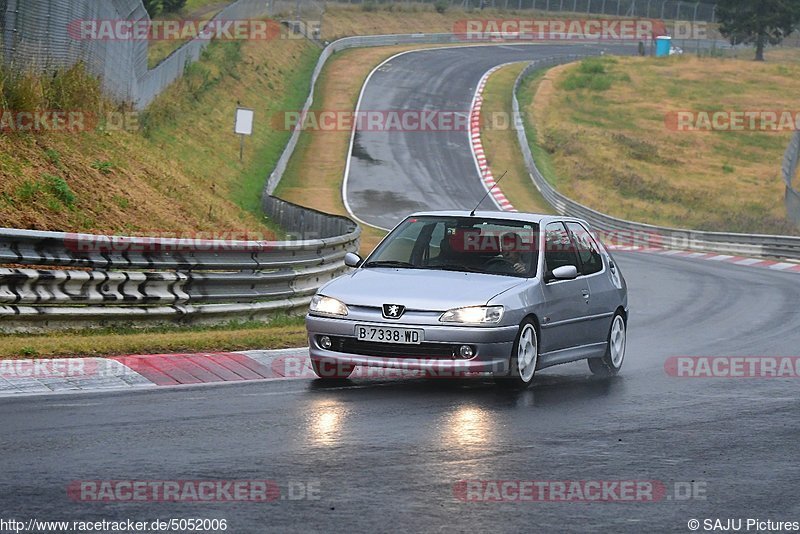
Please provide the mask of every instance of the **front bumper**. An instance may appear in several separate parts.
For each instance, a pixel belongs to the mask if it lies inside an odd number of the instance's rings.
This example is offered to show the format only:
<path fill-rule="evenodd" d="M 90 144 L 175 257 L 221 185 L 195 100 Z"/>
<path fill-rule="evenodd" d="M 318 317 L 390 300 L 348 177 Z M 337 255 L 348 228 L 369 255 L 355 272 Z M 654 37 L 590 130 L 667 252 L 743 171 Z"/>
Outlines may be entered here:
<path fill-rule="evenodd" d="M 310 355 L 312 359 L 365 366 L 426 371 L 433 373 L 471 374 L 489 372 L 500 375 L 508 374 L 510 356 L 518 329 L 517 326 L 475 327 L 359 321 L 306 315 L 306 323 L 309 340 Z M 363 344 L 355 343 L 355 324 L 383 327 L 387 326 L 420 329 L 424 331 L 424 346 L 407 346 L 409 354 L 386 354 L 389 344 L 375 343 L 375 354 L 370 354 Z M 473 356 L 468 359 L 447 355 L 446 347 L 451 346 L 469 345 L 473 350 Z M 347 347 L 345 351 L 336 350 L 336 346 L 326 349 L 320 346 L 319 339 L 322 334 L 346 343 L 335 344 L 340 347 Z M 432 347 L 430 355 L 424 353 L 424 347 Z M 353 345 L 358 345 L 357 353 L 353 350 Z M 391 345 L 401 351 L 402 347 Z"/>

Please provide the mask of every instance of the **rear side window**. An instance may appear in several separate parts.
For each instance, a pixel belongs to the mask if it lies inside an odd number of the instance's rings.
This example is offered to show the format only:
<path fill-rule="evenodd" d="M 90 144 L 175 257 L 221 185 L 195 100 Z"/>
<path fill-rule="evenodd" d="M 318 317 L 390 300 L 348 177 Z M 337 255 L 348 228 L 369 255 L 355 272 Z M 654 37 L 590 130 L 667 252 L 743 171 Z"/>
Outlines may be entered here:
<path fill-rule="evenodd" d="M 568 233 L 562 222 L 547 224 L 545 231 L 545 261 L 547 270 L 552 271 L 557 268 L 572 265 L 579 269 L 580 265 Z"/>
<path fill-rule="evenodd" d="M 577 252 L 580 258 L 582 266 L 580 272 L 584 275 L 588 275 L 600 272 L 603 268 L 603 263 L 599 248 L 596 242 L 589 232 L 580 224 L 573 222 L 568 222 L 567 227 L 576 247 Z"/>

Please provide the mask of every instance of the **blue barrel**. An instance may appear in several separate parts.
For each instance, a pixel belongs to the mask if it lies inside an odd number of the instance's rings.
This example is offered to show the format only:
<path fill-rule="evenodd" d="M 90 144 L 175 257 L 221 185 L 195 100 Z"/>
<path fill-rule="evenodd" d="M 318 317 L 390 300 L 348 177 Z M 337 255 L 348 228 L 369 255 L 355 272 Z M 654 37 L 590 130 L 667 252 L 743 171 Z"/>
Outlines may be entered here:
<path fill-rule="evenodd" d="M 656 57 L 665 57 L 669 56 L 671 45 L 671 36 L 660 36 L 656 38 L 656 51 L 655 53 Z"/>

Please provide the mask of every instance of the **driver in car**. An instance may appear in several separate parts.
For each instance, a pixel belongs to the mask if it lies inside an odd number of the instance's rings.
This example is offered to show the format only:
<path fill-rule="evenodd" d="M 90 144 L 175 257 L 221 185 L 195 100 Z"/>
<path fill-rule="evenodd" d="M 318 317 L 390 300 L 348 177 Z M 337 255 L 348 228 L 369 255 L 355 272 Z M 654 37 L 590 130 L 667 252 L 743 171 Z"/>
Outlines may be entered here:
<path fill-rule="evenodd" d="M 492 265 L 498 272 L 507 273 L 512 272 L 520 274 L 525 273 L 528 269 L 523 254 L 524 247 L 522 239 L 517 233 L 511 232 L 507 232 L 501 236 L 500 243 L 501 254 L 496 257 Z"/>

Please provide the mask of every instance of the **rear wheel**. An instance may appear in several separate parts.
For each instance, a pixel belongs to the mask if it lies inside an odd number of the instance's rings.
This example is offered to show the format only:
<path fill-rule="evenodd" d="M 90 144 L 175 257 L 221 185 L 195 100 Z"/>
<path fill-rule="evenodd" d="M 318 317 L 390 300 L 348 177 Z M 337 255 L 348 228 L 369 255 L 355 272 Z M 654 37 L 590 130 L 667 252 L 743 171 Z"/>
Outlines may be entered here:
<path fill-rule="evenodd" d="M 609 332 L 606 351 L 603 357 L 599 358 L 592 358 L 588 359 L 589 368 L 593 374 L 601 376 L 609 376 L 616 375 L 621 368 L 624 359 L 626 344 L 626 323 L 621 313 L 617 312 L 614 316 Z"/>
<path fill-rule="evenodd" d="M 338 362 L 334 360 L 325 360 L 311 359 L 312 367 L 314 372 L 320 379 L 327 380 L 340 380 L 348 378 L 354 370 L 355 365 Z"/>
<path fill-rule="evenodd" d="M 539 348 L 538 345 L 538 336 L 536 332 L 535 323 L 530 319 L 526 319 L 520 326 L 514 345 L 510 361 L 510 371 L 508 376 L 498 378 L 499 382 L 511 387 L 523 388 L 529 386 L 533 379 L 538 361 Z"/>

